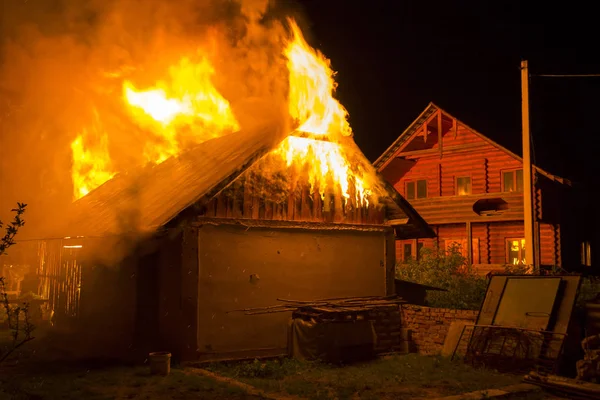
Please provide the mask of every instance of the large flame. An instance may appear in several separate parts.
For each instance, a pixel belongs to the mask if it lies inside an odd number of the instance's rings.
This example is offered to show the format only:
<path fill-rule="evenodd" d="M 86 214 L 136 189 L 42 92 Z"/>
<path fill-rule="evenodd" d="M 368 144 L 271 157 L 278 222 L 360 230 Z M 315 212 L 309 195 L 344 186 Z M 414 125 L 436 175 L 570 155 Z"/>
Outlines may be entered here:
<path fill-rule="evenodd" d="M 352 135 L 346 110 L 334 96 L 336 84 L 329 60 L 322 54 L 308 45 L 295 21 L 288 19 L 292 34 L 284 42 L 283 54 L 286 60 L 289 84 L 288 101 L 288 112 L 297 129 L 271 153 L 284 162 L 277 164 L 284 168 L 294 168 L 305 174 L 312 191 L 324 196 L 328 193 L 340 194 L 347 199 L 353 198 L 359 206 L 367 203 L 375 182 L 374 178 L 349 161 L 355 159 L 341 139 Z M 184 56 L 180 61 L 169 69 L 168 79 L 156 80 L 152 87 L 140 87 L 127 80 L 122 83 L 123 102 L 133 122 L 150 136 L 145 142 L 144 155 L 147 162 L 159 163 L 183 151 L 186 143 L 198 143 L 240 129 L 228 102 L 215 87 L 212 80 L 215 70 L 207 58 L 201 58 L 195 61 Z M 83 134 L 73 142 L 73 180 L 77 199 L 112 177 L 105 134 L 94 148 L 85 148 Z M 309 137 L 297 137 L 296 132 Z"/>
<path fill-rule="evenodd" d="M 307 180 L 313 192 L 318 191 L 322 198 L 328 193 L 339 193 L 347 199 L 351 197 L 351 184 L 354 191 L 354 198 L 358 204 L 368 204 L 367 197 L 370 193 L 365 184 L 363 177 L 353 171 L 348 156 L 344 151 L 342 146 L 337 143 L 321 140 L 292 136 L 285 139 L 274 153 L 282 157 L 286 162 L 288 167 L 298 168 L 307 174 Z"/>
<path fill-rule="evenodd" d="M 187 58 L 183 58 L 179 64 L 169 69 L 171 79 L 169 83 L 162 81 L 157 82 L 155 87 L 139 91 L 130 81 L 125 81 L 123 85 L 124 97 L 129 106 L 133 117 L 139 125 L 149 130 L 160 139 L 159 143 L 146 146 L 144 153 L 147 161 L 159 163 L 172 156 L 179 154 L 181 150 L 180 146 L 182 127 L 187 127 L 186 132 L 192 132 L 184 139 L 197 143 L 237 130 L 239 126 L 230 108 L 229 102 L 219 93 L 212 83 L 211 79 L 215 71 L 207 59 L 203 58 L 199 63 L 193 63 Z"/>
<path fill-rule="evenodd" d="M 332 95 L 336 88 L 336 83 L 333 78 L 334 74 L 330 67 L 330 61 L 319 52 L 311 48 L 306 42 L 298 26 L 294 20 L 288 19 L 292 32 L 292 38 L 289 42 L 284 52 L 288 60 L 287 64 L 289 72 L 289 112 L 299 125 L 298 130 L 321 135 L 331 135 L 340 134 L 346 136 L 353 134 L 347 120 L 348 114 L 346 110 Z"/>
<path fill-rule="evenodd" d="M 92 190 L 113 177 L 114 175 L 111 169 L 111 162 L 108 147 L 108 137 L 105 131 L 101 127 L 97 112 L 96 115 L 96 122 L 90 130 L 84 129 L 71 144 L 72 156 L 72 178 L 74 190 L 74 199 L 76 200 L 86 195 Z"/>
<path fill-rule="evenodd" d="M 297 131 L 313 134 L 316 139 L 290 136 L 282 143 L 277 151 L 285 160 L 288 166 L 308 166 L 301 169 L 308 174 L 308 181 L 313 191 L 318 190 L 322 197 L 329 191 L 341 191 L 341 195 L 348 199 L 351 195 L 351 184 L 357 204 L 366 204 L 370 193 L 365 182 L 365 178 L 352 169 L 348 156 L 340 143 L 335 140 L 343 136 L 350 136 L 352 131 L 348 122 L 348 112 L 333 96 L 336 86 L 334 79 L 334 73 L 331 69 L 329 60 L 308 45 L 295 21 L 289 19 L 292 35 L 284 51 L 289 72 L 289 113 L 298 125 Z"/>

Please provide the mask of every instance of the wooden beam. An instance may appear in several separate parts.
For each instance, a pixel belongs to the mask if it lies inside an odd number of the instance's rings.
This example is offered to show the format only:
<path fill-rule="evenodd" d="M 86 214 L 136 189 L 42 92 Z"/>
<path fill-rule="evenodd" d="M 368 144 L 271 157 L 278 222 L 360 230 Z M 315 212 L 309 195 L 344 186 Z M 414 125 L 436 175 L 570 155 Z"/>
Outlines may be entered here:
<path fill-rule="evenodd" d="M 428 141 L 427 140 L 428 132 L 428 122 L 426 121 L 423 126 L 423 132 L 424 142 Z"/>
<path fill-rule="evenodd" d="M 442 195 L 442 164 L 440 163 L 438 163 L 437 173 L 438 187 L 438 196 L 441 197 Z"/>
<path fill-rule="evenodd" d="M 471 222 L 466 222 L 467 240 L 467 260 L 469 265 L 472 265 L 473 260 L 472 243 L 472 227 Z"/>
<path fill-rule="evenodd" d="M 396 226 L 404 225 L 408 224 L 409 220 L 409 218 L 406 218 L 402 219 L 398 219 L 388 220 L 385 225 Z"/>
<path fill-rule="evenodd" d="M 457 138 L 458 130 L 458 121 L 457 119 L 453 119 L 453 129 L 454 137 L 452 138 L 456 139 Z"/>
<path fill-rule="evenodd" d="M 458 152 L 474 150 L 481 149 L 490 146 L 486 143 L 481 144 L 469 144 L 450 146 L 444 148 L 444 153 Z M 409 151 L 398 153 L 397 157 L 421 156 L 430 155 L 435 155 L 439 153 L 439 149 L 427 149 L 421 150 Z"/>
<path fill-rule="evenodd" d="M 443 145 L 442 124 L 442 115 L 441 111 L 438 111 L 437 116 L 438 141 L 439 151 L 440 158 L 442 158 L 443 154 Z"/>

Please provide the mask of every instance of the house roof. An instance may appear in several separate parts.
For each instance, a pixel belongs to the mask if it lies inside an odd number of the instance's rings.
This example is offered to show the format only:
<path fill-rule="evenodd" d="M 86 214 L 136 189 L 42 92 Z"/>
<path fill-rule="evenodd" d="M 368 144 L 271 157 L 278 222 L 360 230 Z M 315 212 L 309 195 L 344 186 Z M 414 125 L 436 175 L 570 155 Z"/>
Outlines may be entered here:
<path fill-rule="evenodd" d="M 97 237 L 116 235 L 128 232 L 152 232 L 168 223 L 189 207 L 204 199 L 208 200 L 216 195 L 267 153 L 278 145 L 286 136 L 279 133 L 276 129 L 262 127 L 250 131 L 238 132 L 207 141 L 184 153 L 157 165 L 149 165 L 124 173 L 120 173 L 71 205 L 64 219 L 57 224 L 56 219 L 45 228 L 38 230 L 35 238 L 56 238 L 80 236 Z M 408 230 L 415 228 L 420 236 L 436 236 L 420 215 L 393 188 L 386 187 L 391 196 L 382 199 L 392 219 L 404 219 Z M 364 167 L 378 173 L 356 146 L 356 152 L 364 163 Z M 346 145 L 357 146 L 350 139 Z"/>
<path fill-rule="evenodd" d="M 522 162 L 522 157 L 516 154 L 487 137 L 464 123 L 432 102 L 430 102 L 425 109 L 383 153 L 374 163 L 375 168 L 379 171 L 389 163 L 403 146 L 407 142 L 417 135 L 423 125 L 431 115 L 438 111 L 455 120 L 474 134 L 498 149 L 506 153 L 517 160 Z M 551 174 L 537 166 L 532 167 L 539 173 L 550 179 L 564 184 L 571 185 L 570 181 L 564 178 Z"/>

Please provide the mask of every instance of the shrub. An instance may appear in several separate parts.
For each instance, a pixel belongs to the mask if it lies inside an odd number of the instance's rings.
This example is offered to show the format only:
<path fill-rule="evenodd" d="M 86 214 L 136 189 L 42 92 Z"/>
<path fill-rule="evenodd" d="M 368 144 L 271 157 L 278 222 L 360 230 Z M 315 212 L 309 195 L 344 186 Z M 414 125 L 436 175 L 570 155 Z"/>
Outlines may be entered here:
<path fill-rule="evenodd" d="M 0 302 L 4 309 L 12 340 L 8 347 L 4 349 L 0 349 L 0 362 L 6 360 L 10 354 L 23 345 L 33 339 L 32 333 L 35 327 L 30 323 L 29 314 L 29 306 L 26 302 L 21 305 L 14 306 L 10 303 L 6 292 L 5 279 L 0 276 Z M 15 244 L 15 237 L 18 231 L 24 224 L 22 217 L 25 211 L 26 204 L 18 203 L 18 207 L 12 210 L 15 214 L 13 221 L 8 224 L 5 229 L 5 235 L 0 238 L 0 257 L 5 254 L 7 249 Z M 0 221 L 0 228 L 4 227 L 2 221 Z"/>
<path fill-rule="evenodd" d="M 433 249 L 423 248 L 419 255 L 418 260 L 410 260 L 396 267 L 396 278 L 444 289 L 448 291 L 429 291 L 426 300 L 428 305 L 432 307 L 478 310 L 484 298 L 488 282 L 486 278 L 477 274 L 473 266 L 468 264 L 467 260 L 462 254 L 460 245 L 455 243 L 446 250 L 435 247 Z"/>

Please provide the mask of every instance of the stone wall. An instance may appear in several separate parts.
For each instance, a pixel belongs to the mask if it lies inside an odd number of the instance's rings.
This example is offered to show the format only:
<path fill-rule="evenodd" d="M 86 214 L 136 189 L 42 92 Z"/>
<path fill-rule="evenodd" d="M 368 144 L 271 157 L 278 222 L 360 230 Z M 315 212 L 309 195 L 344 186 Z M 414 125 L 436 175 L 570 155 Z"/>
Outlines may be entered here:
<path fill-rule="evenodd" d="M 401 307 L 402 328 L 409 328 L 412 332 L 412 339 L 415 351 L 421 354 L 431 355 L 440 353 L 450 326 L 453 321 L 462 321 L 470 323 L 475 323 L 479 311 L 447 309 L 403 304 Z"/>
<path fill-rule="evenodd" d="M 374 329 L 377 335 L 377 344 L 376 349 L 377 353 L 394 352 L 402 350 L 401 325 L 401 313 L 397 306 L 388 306 L 384 307 L 379 307 L 369 312 L 368 317 L 369 320 L 373 321 Z"/>

